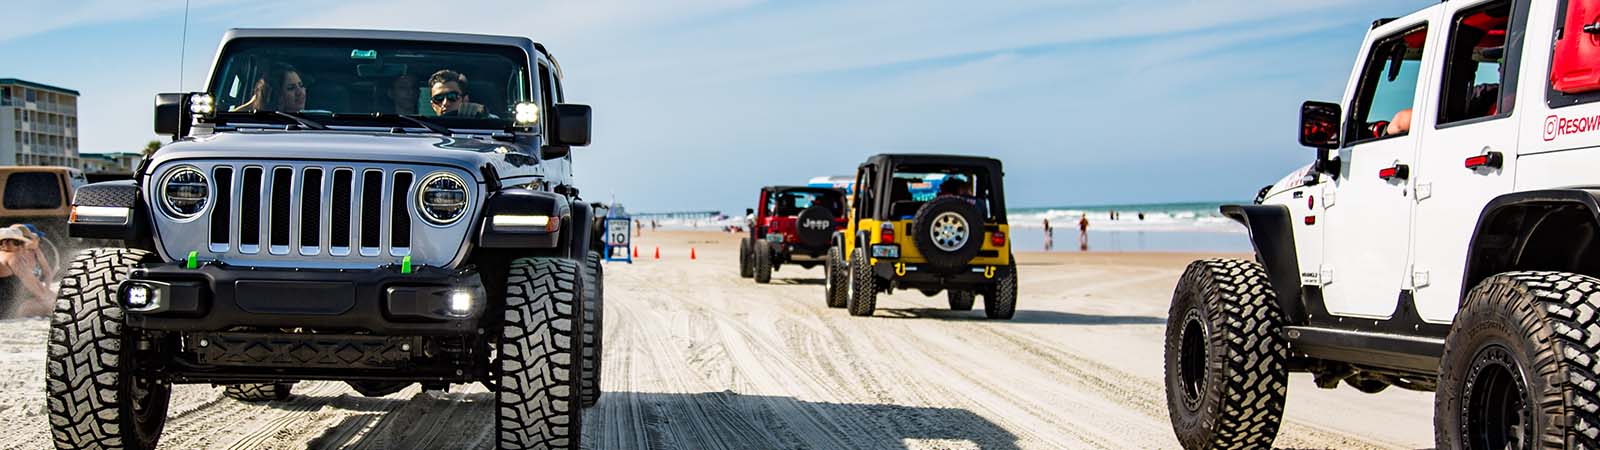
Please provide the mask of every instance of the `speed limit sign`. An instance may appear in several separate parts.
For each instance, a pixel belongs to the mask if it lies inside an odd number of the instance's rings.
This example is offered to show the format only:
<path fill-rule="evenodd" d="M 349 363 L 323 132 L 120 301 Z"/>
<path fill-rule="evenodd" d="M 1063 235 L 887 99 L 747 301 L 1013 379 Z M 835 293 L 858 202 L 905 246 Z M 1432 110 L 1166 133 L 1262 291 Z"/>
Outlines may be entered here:
<path fill-rule="evenodd" d="M 623 261 L 632 262 L 630 239 L 632 232 L 632 223 L 631 218 L 623 217 L 607 217 L 605 221 L 606 236 L 604 240 L 606 261 Z"/>

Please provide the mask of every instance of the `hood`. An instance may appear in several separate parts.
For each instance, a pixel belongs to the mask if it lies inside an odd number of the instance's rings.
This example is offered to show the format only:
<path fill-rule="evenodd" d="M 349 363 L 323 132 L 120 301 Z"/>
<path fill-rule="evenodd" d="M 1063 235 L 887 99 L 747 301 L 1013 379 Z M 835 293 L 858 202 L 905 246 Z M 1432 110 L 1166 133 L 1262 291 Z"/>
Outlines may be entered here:
<path fill-rule="evenodd" d="M 526 146 L 487 139 L 452 137 L 434 135 L 333 131 L 240 131 L 198 136 L 169 144 L 158 151 L 151 162 L 153 168 L 173 161 L 193 159 L 326 160 L 369 161 L 415 163 L 458 167 L 472 173 L 484 182 L 481 167 L 492 165 L 498 174 L 525 173 L 539 161 L 525 155 L 533 153 Z"/>

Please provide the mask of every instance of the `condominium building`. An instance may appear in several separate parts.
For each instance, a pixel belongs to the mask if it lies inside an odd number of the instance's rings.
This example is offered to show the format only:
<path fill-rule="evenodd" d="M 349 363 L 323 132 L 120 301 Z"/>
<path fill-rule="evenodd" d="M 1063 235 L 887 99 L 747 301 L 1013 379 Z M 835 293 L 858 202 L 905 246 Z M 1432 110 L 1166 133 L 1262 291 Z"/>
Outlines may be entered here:
<path fill-rule="evenodd" d="M 77 119 L 77 91 L 13 78 L 0 78 L 0 165 L 41 165 L 79 167 Z"/>

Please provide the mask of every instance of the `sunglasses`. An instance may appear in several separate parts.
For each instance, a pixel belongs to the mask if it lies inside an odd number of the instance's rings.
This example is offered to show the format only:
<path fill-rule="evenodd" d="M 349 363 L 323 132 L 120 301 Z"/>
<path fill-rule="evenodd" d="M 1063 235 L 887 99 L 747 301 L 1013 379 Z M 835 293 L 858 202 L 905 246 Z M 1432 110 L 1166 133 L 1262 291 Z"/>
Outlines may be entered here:
<path fill-rule="evenodd" d="M 448 100 L 449 101 L 459 101 L 463 95 L 460 92 L 452 91 L 434 95 L 431 98 L 431 102 L 435 104 L 441 104 Z"/>

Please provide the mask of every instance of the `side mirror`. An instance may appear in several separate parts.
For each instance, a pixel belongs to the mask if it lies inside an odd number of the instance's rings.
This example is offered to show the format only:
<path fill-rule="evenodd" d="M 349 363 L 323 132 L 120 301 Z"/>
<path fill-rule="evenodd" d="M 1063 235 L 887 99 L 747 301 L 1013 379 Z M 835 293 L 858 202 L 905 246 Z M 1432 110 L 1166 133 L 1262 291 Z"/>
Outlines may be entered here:
<path fill-rule="evenodd" d="M 156 95 L 154 110 L 154 132 L 159 135 L 169 135 L 175 140 L 187 134 L 191 124 L 191 114 L 189 110 L 189 93 L 162 93 Z"/>
<path fill-rule="evenodd" d="M 590 144 L 591 136 L 592 108 L 588 105 L 570 104 L 557 104 L 554 109 L 551 142 L 556 145 L 573 146 L 586 146 Z"/>
<path fill-rule="evenodd" d="M 1299 140 L 1302 145 L 1319 149 L 1330 149 L 1339 147 L 1341 109 L 1340 105 L 1326 102 L 1307 101 L 1302 106 L 1301 111 Z"/>

